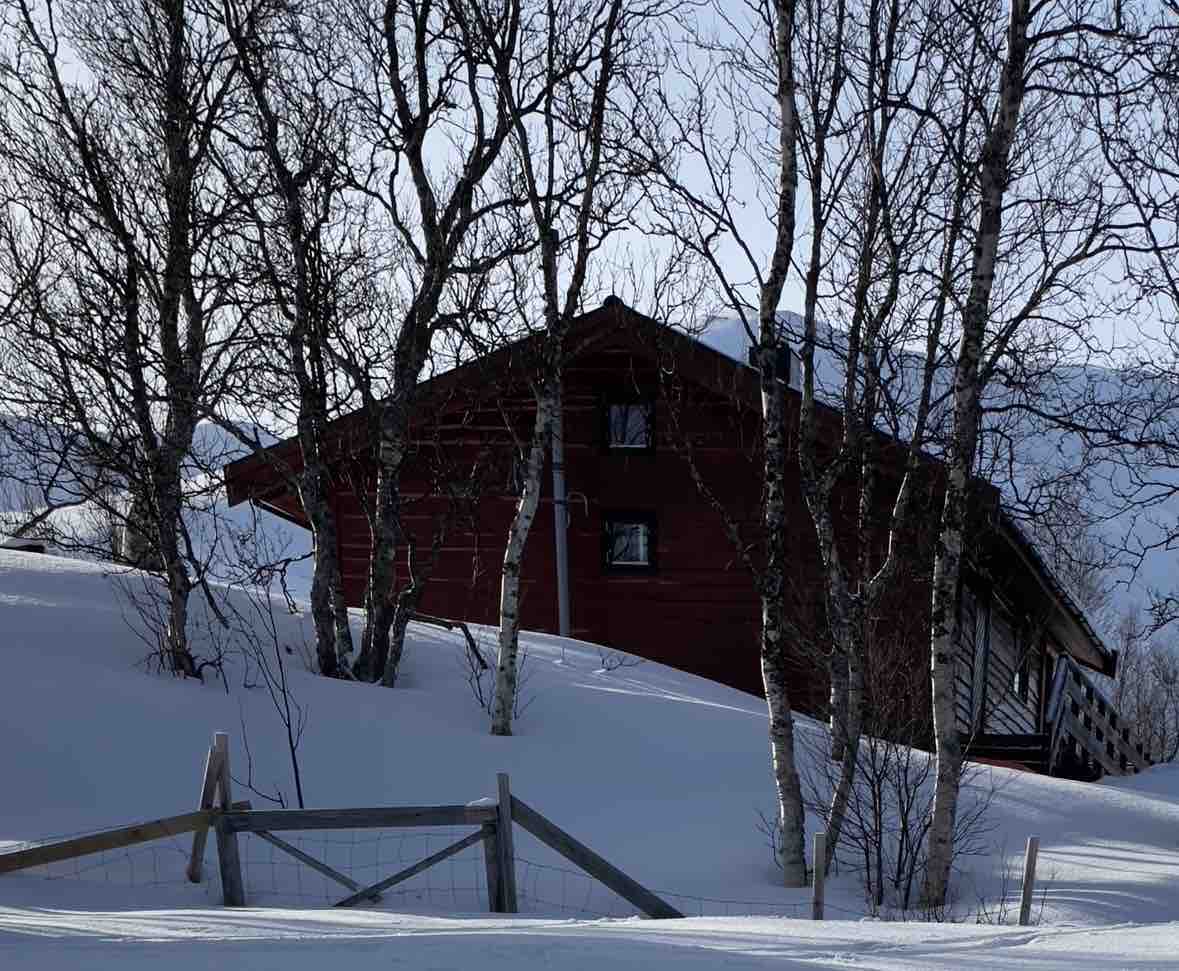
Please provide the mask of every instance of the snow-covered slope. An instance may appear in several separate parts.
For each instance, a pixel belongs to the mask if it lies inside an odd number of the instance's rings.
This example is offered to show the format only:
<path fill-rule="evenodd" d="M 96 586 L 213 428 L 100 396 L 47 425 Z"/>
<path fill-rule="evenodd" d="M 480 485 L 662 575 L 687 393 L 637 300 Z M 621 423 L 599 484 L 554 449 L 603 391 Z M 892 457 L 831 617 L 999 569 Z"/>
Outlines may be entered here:
<path fill-rule="evenodd" d="M 682 909 L 698 913 L 797 912 L 808 898 L 804 892 L 780 890 L 757 819 L 773 806 L 762 701 L 654 663 L 605 670 L 597 646 L 528 634 L 523 713 L 514 739 L 492 738 L 470 688 L 461 638 L 427 628 L 412 629 L 402 684 L 393 690 L 317 678 L 297 666 L 311 633 L 306 617 L 277 613 L 277 640 L 287 648 L 292 692 L 309 717 L 299 754 L 309 806 L 390 805 L 473 800 L 493 793 L 495 771 L 511 772 L 514 791 L 648 885 L 672 895 Z M 0 681 L 1 758 L 0 841 L 36 840 L 190 810 L 212 731 L 230 731 L 238 774 L 245 775 L 242 731 L 248 731 L 256 786 L 293 795 L 282 727 L 254 669 L 231 657 L 224 678 L 200 685 L 141 670 L 148 647 L 132 630 L 125 589 L 148 589 L 152 580 L 93 563 L 0 550 L 0 635 L 5 676 Z M 1002 862 L 1014 863 L 1028 834 L 1041 834 L 1046 922 L 1110 923 L 1173 917 L 1179 854 L 1174 821 L 1179 815 L 1179 770 L 1166 766 L 1135 779 L 1087 785 L 988 768 L 975 779 L 976 791 L 996 786 L 987 857 L 964 859 L 959 889 L 962 912 L 1002 895 Z M 562 899 L 543 867 L 560 863 L 526 840 L 521 854 L 534 863 L 533 911 L 575 909 L 568 886 Z M 20 911 L 21 901 L 57 899 L 86 880 L 46 884 L 38 877 L 0 878 L 0 900 Z M 209 889 L 187 889 L 174 867 L 161 877 L 169 903 L 208 903 Z M 836 877 L 831 903 L 846 911 L 863 912 L 855 877 Z M 195 598 L 197 649 L 207 651 L 208 616 Z M 150 907 L 155 892 L 131 883 L 128 900 Z M 261 887 L 280 904 L 291 887 L 279 879 Z M 821 727 L 799 718 L 803 741 L 821 742 Z M 585 911 L 618 912 L 617 901 L 594 898 Z M 249 615 L 245 595 L 237 591 L 224 600 Z"/>
<path fill-rule="evenodd" d="M 1167 766 L 1133 779 L 1086 785 L 985 768 L 973 780 L 974 794 L 996 787 L 984 855 L 962 860 L 957 912 L 964 916 L 1016 893 L 1004 879 L 1030 833 L 1042 836 L 1043 926 L 1033 934 L 970 928 L 904 931 L 873 923 L 860 929 L 714 919 L 666 925 L 572 925 L 438 917 L 482 910 L 481 857 L 459 858 L 360 913 L 314 910 L 220 910 L 211 849 L 203 886 L 183 881 L 184 839 L 0 880 L 0 967 L 71 967 L 78 945 L 62 950 L 59 966 L 46 957 L 63 939 L 117 941 L 105 966 L 147 965 L 184 939 L 193 968 L 205 964 L 212 941 L 230 941 L 250 967 L 291 967 L 338 952 L 362 962 L 396 953 L 415 966 L 463 967 L 490 951 L 493 966 L 540 967 L 638 966 L 664 955 L 691 966 L 763 967 L 771 960 L 816 960 L 843 953 L 868 967 L 952 967 L 965 954 L 997 967 L 1019 954 L 1055 968 L 1081 948 L 1157 961 L 1156 937 L 1097 931 L 1065 936 L 1053 927 L 1167 920 L 1174 917 L 1179 871 L 1179 770 Z M 757 818 L 773 806 L 763 705 L 752 697 L 651 663 L 605 670 L 596 646 L 540 635 L 526 635 L 525 709 L 514 738 L 493 738 L 469 688 L 461 638 L 426 628 L 412 628 L 402 684 L 396 690 L 318 679 L 297 666 L 310 632 L 305 617 L 278 613 L 275 631 L 308 724 L 299 752 L 309 807 L 466 802 L 493 794 L 495 771 L 509 771 L 516 793 L 690 915 L 806 914 L 810 894 L 780 889 Z M 141 670 L 147 647 L 129 628 L 124 588 L 147 589 L 153 581 L 94 563 L 0 550 L 0 731 L 5 741 L 1 758 L 0 841 L 15 844 L 187 811 L 194 803 L 205 750 L 213 730 L 229 730 L 236 776 L 246 776 L 245 730 L 255 786 L 293 795 L 283 730 L 256 672 L 231 657 L 224 681 L 184 682 Z M 524 910 L 535 915 L 627 914 L 631 911 L 522 834 L 517 845 Z M 330 901 L 332 887 L 247 838 L 247 895 L 254 906 L 291 908 Z M 420 833 L 406 843 L 307 833 L 305 847 L 372 881 L 431 851 Z M 857 878 L 845 871 L 829 887 L 830 916 L 846 919 L 865 913 Z M 800 738 L 821 744 L 821 727 L 799 718 Z M 241 591 L 223 594 L 227 605 L 250 609 Z M 295 939 L 313 944 L 301 957 L 293 953 Z M 198 607 L 195 628 L 208 625 Z"/>
<path fill-rule="evenodd" d="M 773 888 L 770 858 L 756 829 L 758 811 L 772 807 L 762 707 L 758 699 L 652 664 L 604 673 L 595 647 L 540 635 L 528 636 L 522 716 L 513 739 L 492 738 L 470 690 L 461 639 L 427 628 L 413 630 L 399 688 L 392 690 L 320 679 L 294 667 L 290 674 L 295 699 L 307 710 L 308 723 L 300 751 L 308 806 L 465 802 L 493 793 L 496 771 L 510 771 L 521 795 L 593 843 L 594 838 L 642 879 L 688 894 L 756 898 Z M 107 575 L 107 565 L 0 551 L 0 614 L 5 672 L 0 693 L 0 726 L 5 738 L 5 797 L 0 806 L 0 840 L 28 840 L 188 810 L 212 731 L 227 728 L 234 737 L 234 760 L 242 763 L 241 721 L 248 729 L 257 782 L 293 794 L 280 723 L 262 687 L 243 688 L 241 664 L 230 661 L 226 686 L 212 678 L 203 686 L 136 670 L 149 648 L 127 625 L 137 621 L 120 588 L 144 583 L 135 574 Z M 278 615 L 280 637 L 297 659 L 311 632 L 304 619 Z M 732 820 L 735 830 L 722 847 L 714 840 L 722 820 Z M 209 628 L 201 601 L 193 597 L 195 631 Z M 208 652 L 198 632 L 196 652 Z"/>
<path fill-rule="evenodd" d="M 354 971 L 388 971 L 389 967 L 446 971 L 714 971 L 820 971 L 853 968 L 861 971 L 1093 971 L 1174 969 L 1179 951 L 1179 924 L 1107 927 L 983 927 L 965 924 L 812 922 L 794 919 L 700 918 L 677 921 L 554 921 L 473 917 L 454 919 L 344 911 L 243 910 L 230 915 L 212 910 L 135 910 L 77 913 L 54 909 L 21 922 L 0 911 L 0 957 L 7 971 L 63 971 L 82 967 L 139 971 L 200 971 L 212 967 L 270 971 L 323 971 L 324 967 Z"/>

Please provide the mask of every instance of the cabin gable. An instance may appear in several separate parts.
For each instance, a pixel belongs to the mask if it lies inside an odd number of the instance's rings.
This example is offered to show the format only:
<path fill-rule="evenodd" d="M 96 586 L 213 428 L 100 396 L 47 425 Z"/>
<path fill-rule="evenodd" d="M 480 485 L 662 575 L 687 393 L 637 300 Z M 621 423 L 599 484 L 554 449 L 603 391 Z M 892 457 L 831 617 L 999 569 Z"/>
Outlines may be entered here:
<path fill-rule="evenodd" d="M 755 370 L 614 303 L 581 318 L 571 331 L 561 391 L 572 635 L 695 673 L 753 693 L 762 692 L 759 650 L 760 604 L 754 583 L 713 504 L 721 505 L 744 536 L 755 536 L 760 522 L 760 397 Z M 525 341 L 425 382 L 413 421 L 415 461 L 403 477 L 404 527 L 420 550 L 436 545 L 421 611 L 494 626 L 498 622 L 499 566 L 516 499 L 513 437 L 530 433 L 534 404 L 524 377 L 529 348 Z M 1047 732 L 1048 689 L 1060 654 L 1097 669 L 1113 670 L 1111 658 L 1076 610 L 1061 598 L 1046 567 L 1009 534 L 993 486 L 980 482 L 971 520 L 979 538 L 960 600 L 956 712 L 964 740 L 1037 736 Z M 891 725 L 905 722 L 910 739 L 930 740 L 928 685 L 929 573 L 944 472 L 937 460 L 923 456 L 915 492 L 916 511 L 897 585 L 883 600 L 870 624 L 878 700 Z M 795 474 L 787 481 L 787 606 L 792 624 L 792 701 L 800 711 L 826 716 L 829 639 L 814 529 Z M 369 537 L 363 499 L 375 480 L 371 465 L 357 448 L 359 420 L 350 415 L 336 422 L 330 447 L 340 560 L 347 600 L 361 605 L 367 578 Z M 522 568 L 520 613 L 524 629 L 558 631 L 553 490 L 548 468 Z M 296 523 L 303 518 L 297 499 L 274 469 L 298 470 L 298 449 L 290 442 L 226 468 L 231 501 L 249 499 Z M 878 448 L 883 459 L 869 552 L 882 560 L 891 504 L 903 470 L 904 448 L 883 437 Z M 835 510 L 849 563 L 858 555 L 854 489 L 836 488 Z M 795 468 L 799 394 L 786 391 L 788 467 Z M 820 446 L 839 441 L 841 415 L 825 406 L 820 409 Z M 705 499 L 694 480 L 693 466 L 712 494 Z M 397 584 L 408 581 L 404 556 L 399 557 Z"/>

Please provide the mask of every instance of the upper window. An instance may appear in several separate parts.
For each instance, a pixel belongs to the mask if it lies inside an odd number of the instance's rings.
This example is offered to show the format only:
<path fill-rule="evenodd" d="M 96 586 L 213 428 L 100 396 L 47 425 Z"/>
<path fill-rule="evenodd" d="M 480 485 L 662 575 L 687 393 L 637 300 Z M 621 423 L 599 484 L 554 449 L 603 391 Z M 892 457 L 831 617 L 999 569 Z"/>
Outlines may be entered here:
<path fill-rule="evenodd" d="M 650 569 L 654 567 L 654 527 L 652 518 L 641 514 L 630 514 L 608 518 L 605 522 L 604 549 L 605 567 L 622 570 L 635 570 Z"/>
<path fill-rule="evenodd" d="M 650 402 L 608 403 L 606 411 L 606 444 L 609 449 L 651 450 L 654 444 L 654 405 Z"/>

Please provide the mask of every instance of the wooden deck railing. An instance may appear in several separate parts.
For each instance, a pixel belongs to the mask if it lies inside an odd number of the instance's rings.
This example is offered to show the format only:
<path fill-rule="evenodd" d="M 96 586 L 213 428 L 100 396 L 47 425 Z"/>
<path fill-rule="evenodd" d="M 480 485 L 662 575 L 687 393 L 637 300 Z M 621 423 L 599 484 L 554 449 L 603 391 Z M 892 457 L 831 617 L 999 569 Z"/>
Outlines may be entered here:
<path fill-rule="evenodd" d="M 1062 655 L 1057 662 L 1048 705 L 1049 747 L 1048 772 L 1053 775 L 1064 759 L 1071 758 L 1083 763 L 1091 761 L 1102 773 L 1121 775 L 1137 773 L 1153 764 L 1150 754 L 1134 735 L 1132 725 L 1127 724 L 1101 691 L 1071 658 Z"/>

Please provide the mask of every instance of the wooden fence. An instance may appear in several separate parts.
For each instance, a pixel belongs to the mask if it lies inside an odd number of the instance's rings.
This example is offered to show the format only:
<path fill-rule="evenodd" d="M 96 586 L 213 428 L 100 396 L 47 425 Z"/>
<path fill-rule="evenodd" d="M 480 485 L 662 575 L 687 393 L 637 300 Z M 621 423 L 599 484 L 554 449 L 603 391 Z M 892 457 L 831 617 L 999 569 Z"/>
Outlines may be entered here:
<path fill-rule="evenodd" d="M 34 846 L 14 851 L 0 853 L 0 875 L 110 850 L 119 849 L 155 840 L 184 834 L 207 828 L 211 823 L 212 813 L 199 811 L 136 824 L 78 837 Z"/>
<path fill-rule="evenodd" d="M 224 905 L 245 906 L 246 900 L 237 836 L 241 833 L 253 834 L 350 891 L 335 904 L 345 908 L 364 900 L 379 900 L 382 892 L 477 844 L 483 844 L 489 910 L 496 913 L 518 913 L 514 840 L 514 824 L 522 828 L 651 918 L 678 918 L 684 915 L 531 807 L 512 795 L 507 774 L 497 775 L 497 797 L 468 804 L 361 808 L 253 810 L 248 802 L 232 801 L 228 734 L 218 732 L 207 756 L 197 811 L 0 854 L 0 874 L 192 832 L 193 842 L 186 873 L 190 881 L 200 883 L 208 831 L 214 830 Z M 461 839 L 415 863 L 368 886 L 363 886 L 275 834 L 287 831 L 459 826 L 477 827 Z"/>

